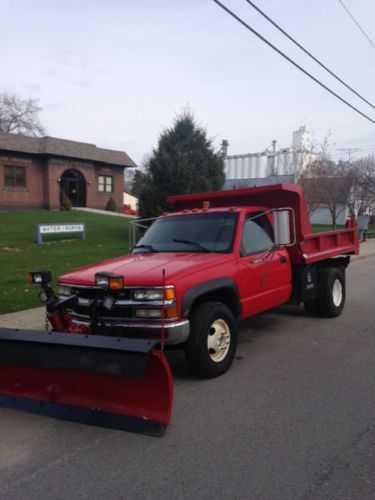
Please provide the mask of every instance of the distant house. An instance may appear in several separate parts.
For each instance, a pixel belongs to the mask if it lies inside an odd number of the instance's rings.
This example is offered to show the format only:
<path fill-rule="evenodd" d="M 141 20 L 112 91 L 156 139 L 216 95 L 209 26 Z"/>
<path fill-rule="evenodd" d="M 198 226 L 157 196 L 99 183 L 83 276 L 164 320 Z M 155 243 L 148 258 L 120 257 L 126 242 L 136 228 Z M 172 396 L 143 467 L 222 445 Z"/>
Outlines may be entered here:
<path fill-rule="evenodd" d="M 138 209 L 138 198 L 129 193 L 125 191 L 124 190 L 123 197 L 124 213 L 127 214 L 134 215 L 137 213 Z"/>
<path fill-rule="evenodd" d="M 63 196 L 68 196 L 73 206 L 104 209 L 110 197 L 115 199 L 118 209 L 122 211 L 124 186 L 124 169 L 128 167 L 137 167 L 125 152 L 99 148 L 91 144 L 49 137 L 36 138 L 17 134 L 10 134 L 0 133 L 0 209 L 26 209 L 39 208 L 54 209 L 59 208 Z"/>

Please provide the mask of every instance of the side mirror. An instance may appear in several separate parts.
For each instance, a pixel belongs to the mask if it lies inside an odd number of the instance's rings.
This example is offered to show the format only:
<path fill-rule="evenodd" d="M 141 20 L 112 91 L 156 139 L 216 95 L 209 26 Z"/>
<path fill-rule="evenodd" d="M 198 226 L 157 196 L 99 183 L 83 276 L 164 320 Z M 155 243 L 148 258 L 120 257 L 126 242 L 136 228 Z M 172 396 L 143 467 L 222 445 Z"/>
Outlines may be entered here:
<path fill-rule="evenodd" d="M 277 246 L 284 245 L 289 246 L 294 244 L 294 237 L 292 237 L 291 226 L 291 215 L 293 218 L 294 214 L 291 209 L 281 209 L 273 211 L 273 217 L 275 238 L 275 242 Z"/>

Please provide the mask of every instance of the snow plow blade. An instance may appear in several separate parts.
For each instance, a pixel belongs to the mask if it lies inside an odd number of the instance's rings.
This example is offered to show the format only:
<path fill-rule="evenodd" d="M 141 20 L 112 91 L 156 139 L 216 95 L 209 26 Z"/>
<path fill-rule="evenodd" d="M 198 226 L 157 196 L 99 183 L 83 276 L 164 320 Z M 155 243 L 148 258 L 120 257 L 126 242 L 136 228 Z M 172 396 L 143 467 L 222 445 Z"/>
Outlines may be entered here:
<path fill-rule="evenodd" d="M 173 381 L 168 363 L 160 350 L 155 349 L 156 342 L 148 340 L 53 332 L 46 333 L 41 331 L 0 328 L 0 407 L 12 408 L 83 423 L 161 436 L 170 422 L 173 393 Z"/>

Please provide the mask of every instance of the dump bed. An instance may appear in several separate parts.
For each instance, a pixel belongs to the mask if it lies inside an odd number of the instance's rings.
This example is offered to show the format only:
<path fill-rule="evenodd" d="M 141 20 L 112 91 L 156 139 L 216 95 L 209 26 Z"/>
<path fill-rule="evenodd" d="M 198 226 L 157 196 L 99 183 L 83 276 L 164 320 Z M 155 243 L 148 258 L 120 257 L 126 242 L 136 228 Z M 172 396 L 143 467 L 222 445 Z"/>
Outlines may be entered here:
<path fill-rule="evenodd" d="M 358 232 L 354 218 L 348 220 L 347 224 L 345 229 L 306 235 L 303 241 L 298 245 L 301 250 L 303 262 L 307 264 L 342 255 L 358 255 L 359 251 L 359 243 Z"/>
<path fill-rule="evenodd" d="M 345 229 L 313 234 L 310 224 L 304 192 L 300 186 L 293 184 L 275 185 L 240 189 L 183 195 L 170 196 L 167 201 L 177 210 L 202 208 L 204 202 L 209 202 L 211 208 L 216 207 L 249 206 L 263 206 L 272 209 L 292 208 L 295 218 L 295 244 L 288 247 L 291 258 L 292 264 L 308 264 L 343 255 L 359 254 L 359 241 L 357 227 L 354 217 L 348 220 Z"/>

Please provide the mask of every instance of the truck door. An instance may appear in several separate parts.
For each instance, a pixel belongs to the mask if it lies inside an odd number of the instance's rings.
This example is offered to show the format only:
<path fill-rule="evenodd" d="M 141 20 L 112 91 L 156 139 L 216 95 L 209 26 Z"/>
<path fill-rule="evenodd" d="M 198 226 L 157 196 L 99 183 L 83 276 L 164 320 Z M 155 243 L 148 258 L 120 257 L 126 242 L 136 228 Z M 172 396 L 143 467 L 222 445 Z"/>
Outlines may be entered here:
<path fill-rule="evenodd" d="M 247 215 L 243 225 L 239 260 L 240 280 L 240 292 L 243 314 L 243 318 L 277 306 L 288 301 L 291 295 L 292 288 L 291 277 L 291 265 L 288 252 L 285 247 L 275 247 L 273 228 L 266 214 L 260 212 L 256 214 L 252 213 Z"/>

